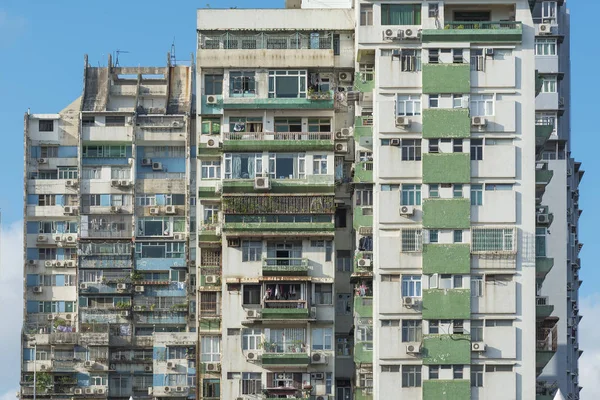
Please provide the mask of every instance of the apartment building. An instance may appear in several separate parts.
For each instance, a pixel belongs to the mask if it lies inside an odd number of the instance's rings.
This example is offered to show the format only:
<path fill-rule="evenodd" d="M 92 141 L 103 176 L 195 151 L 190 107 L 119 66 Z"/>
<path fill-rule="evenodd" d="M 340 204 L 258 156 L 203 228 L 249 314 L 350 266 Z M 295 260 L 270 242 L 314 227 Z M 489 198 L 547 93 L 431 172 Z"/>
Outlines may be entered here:
<path fill-rule="evenodd" d="M 569 87 L 569 15 L 564 2 L 527 0 L 459 1 L 287 0 L 285 9 L 202 9 L 197 12 L 197 51 L 194 65 L 139 68 L 85 66 L 83 96 L 57 115 L 25 115 L 25 306 L 21 398 L 42 397 L 253 399 L 284 398 L 320 400 L 435 399 L 551 399 L 559 390 L 566 399 L 578 399 L 577 293 L 579 286 L 578 187 L 584 172 L 570 154 Z"/>

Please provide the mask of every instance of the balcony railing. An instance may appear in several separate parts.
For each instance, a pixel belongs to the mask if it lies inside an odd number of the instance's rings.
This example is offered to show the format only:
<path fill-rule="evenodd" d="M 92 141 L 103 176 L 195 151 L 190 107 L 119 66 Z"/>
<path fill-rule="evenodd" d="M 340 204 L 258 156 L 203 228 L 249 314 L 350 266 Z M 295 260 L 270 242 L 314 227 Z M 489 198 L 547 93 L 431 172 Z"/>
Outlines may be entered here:
<path fill-rule="evenodd" d="M 307 50 L 312 49 L 316 50 L 333 49 L 333 35 L 329 32 L 321 32 L 309 34 L 296 32 L 286 34 L 282 33 L 250 32 L 243 34 L 226 32 L 221 34 L 208 34 L 200 33 L 198 39 L 198 48 L 206 50 L 214 49 L 229 50 L 255 50 L 259 49 L 276 50 Z"/>
<path fill-rule="evenodd" d="M 306 300 L 264 300 L 264 308 L 269 309 L 307 309 L 307 304 Z"/>
<path fill-rule="evenodd" d="M 262 266 L 263 275 L 287 275 L 291 274 L 298 275 L 306 275 L 308 272 L 308 258 L 265 258 L 263 261 L 263 268 Z"/>
<path fill-rule="evenodd" d="M 224 132 L 224 140 L 232 140 L 255 141 L 270 140 L 293 141 L 325 140 L 333 140 L 333 132 Z"/>
<path fill-rule="evenodd" d="M 522 25 L 520 21 L 445 21 L 444 29 L 472 30 L 473 29 L 493 29 L 491 30 L 500 29 L 520 29 Z"/>

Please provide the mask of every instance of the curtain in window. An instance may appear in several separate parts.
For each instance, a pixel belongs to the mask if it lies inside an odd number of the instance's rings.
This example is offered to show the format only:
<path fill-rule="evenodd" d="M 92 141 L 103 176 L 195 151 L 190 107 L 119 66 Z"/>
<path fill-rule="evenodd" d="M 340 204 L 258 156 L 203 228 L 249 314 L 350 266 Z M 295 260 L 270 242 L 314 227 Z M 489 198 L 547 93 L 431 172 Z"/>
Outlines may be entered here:
<path fill-rule="evenodd" d="M 382 7 L 382 14 L 381 21 L 382 25 L 421 25 L 421 4 L 394 5 L 384 4 Z"/>
<path fill-rule="evenodd" d="M 253 179 L 255 176 L 255 158 L 256 157 L 252 156 L 248 158 L 248 172 L 249 178 Z"/>
<path fill-rule="evenodd" d="M 232 161 L 233 170 L 232 171 L 232 178 L 235 179 L 240 179 L 241 177 L 241 157 L 239 156 L 235 156 Z"/>

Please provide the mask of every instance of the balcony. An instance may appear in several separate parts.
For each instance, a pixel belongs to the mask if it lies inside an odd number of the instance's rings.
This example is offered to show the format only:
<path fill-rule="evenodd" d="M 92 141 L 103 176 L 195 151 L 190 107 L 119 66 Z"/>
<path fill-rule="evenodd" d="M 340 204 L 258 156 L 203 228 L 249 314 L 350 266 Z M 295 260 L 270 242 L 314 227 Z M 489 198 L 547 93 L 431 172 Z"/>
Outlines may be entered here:
<path fill-rule="evenodd" d="M 468 229 L 470 226 L 470 216 L 471 208 L 469 199 L 425 199 L 423 202 L 423 228 L 446 229 Z"/>
<path fill-rule="evenodd" d="M 449 21 L 445 21 L 444 25 L 444 29 L 424 29 L 422 32 L 422 40 L 424 43 L 433 42 L 468 42 L 475 43 L 479 42 L 492 43 L 520 43 L 522 40 L 522 26 L 521 22 L 511 21 L 503 21 L 499 22 L 491 21 L 482 21 L 472 22 L 462 21 L 458 22 Z"/>
<path fill-rule="evenodd" d="M 82 126 L 82 140 L 85 142 L 120 142 L 124 143 L 128 141 L 130 145 L 133 138 L 133 126 Z"/>
<path fill-rule="evenodd" d="M 553 258 L 543 257 L 536 257 L 536 279 L 543 280 L 553 267 L 554 265 L 554 260 Z"/>
<path fill-rule="evenodd" d="M 353 217 L 353 226 L 357 231 L 361 227 L 373 227 L 373 209 L 372 205 L 367 207 L 355 207 Z"/>
<path fill-rule="evenodd" d="M 335 190 L 334 179 L 333 175 L 325 175 L 321 176 L 311 176 L 305 179 L 272 179 L 269 193 L 309 193 L 334 194 Z M 254 189 L 254 180 L 250 179 L 228 180 L 223 180 L 223 186 L 222 190 L 224 194 L 239 193 L 264 193 L 264 190 L 258 190 Z"/>
<path fill-rule="evenodd" d="M 354 296 L 354 314 L 360 318 L 373 318 L 373 296 Z"/>
<path fill-rule="evenodd" d="M 437 184 L 448 183 L 469 183 L 471 178 L 470 157 L 470 153 L 447 153 L 443 154 L 433 153 L 427 153 L 423 155 L 423 164 L 422 168 L 423 174 L 423 183 L 433 183 Z"/>
<path fill-rule="evenodd" d="M 301 195 L 297 196 L 293 195 L 287 196 L 267 196 L 229 196 L 223 197 L 222 206 L 222 210 L 224 214 L 323 214 L 335 214 L 335 200 L 333 196 L 309 196 Z"/>
<path fill-rule="evenodd" d="M 466 138 L 470 137 L 471 126 L 471 122 L 469 114 L 469 109 L 465 108 L 444 109 L 440 108 L 430 108 L 423 110 L 423 138 Z"/>
<path fill-rule="evenodd" d="M 263 276 L 304 276 L 308 275 L 308 258 L 265 258 L 263 261 L 262 272 Z"/>
<path fill-rule="evenodd" d="M 549 303 L 549 298 L 542 296 L 536 296 L 536 319 L 541 320 L 545 319 L 551 316 L 551 315 L 554 310 L 554 306 Z"/>
<path fill-rule="evenodd" d="M 261 232 L 275 234 L 282 234 L 289 235 L 295 233 L 328 234 L 333 234 L 335 227 L 333 222 L 284 222 L 278 223 L 256 222 L 226 222 L 224 225 L 224 231 L 237 234 L 246 233 Z"/>
<path fill-rule="evenodd" d="M 329 91 L 328 94 L 319 93 L 311 95 L 307 93 L 307 97 L 287 98 L 274 98 L 256 97 L 252 98 L 236 97 L 226 97 L 223 101 L 223 109 L 228 110 L 264 110 L 271 109 L 276 110 L 285 109 L 314 110 L 333 110 L 334 106 L 334 98 L 333 91 Z"/>
<path fill-rule="evenodd" d="M 423 380 L 423 400 L 454 399 L 459 400 L 466 400 L 471 399 L 471 389 L 469 380 Z"/>
<path fill-rule="evenodd" d="M 470 244 L 424 244 L 422 254 L 423 274 L 432 274 L 436 273 L 443 274 L 469 274 L 471 266 L 470 263 Z"/>
<path fill-rule="evenodd" d="M 305 320 L 314 318 L 315 316 L 311 314 L 311 310 L 307 308 L 307 302 L 304 300 L 264 300 L 264 307 L 261 311 L 261 319 L 266 320 Z"/>
<path fill-rule="evenodd" d="M 332 132 L 224 132 L 223 151 L 242 151 L 246 152 L 255 151 L 333 151 L 333 147 L 334 141 Z"/>
<path fill-rule="evenodd" d="M 422 64 L 422 70 L 423 94 L 469 94 L 471 86 L 470 81 L 471 68 L 469 63 L 461 64 Z"/>
<path fill-rule="evenodd" d="M 365 388 L 356 387 L 354 391 L 354 400 L 373 400 L 373 387 Z"/>
<path fill-rule="evenodd" d="M 423 359 L 423 364 L 428 365 L 469 364 L 471 359 L 471 340 L 469 335 L 451 334 L 453 335 L 443 334 L 431 334 L 429 335 L 424 335 L 421 352 Z"/>
<path fill-rule="evenodd" d="M 369 251 L 356 252 L 353 262 L 353 277 L 372 277 L 373 269 L 373 252 Z"/>
<path fill-rule="evenodd" d="M 353 134 L 355 141 L 359 143 L 362 146 L 371 146 L 373 143 L 373 116 L 367 117 L 355 117 L 354 128 Z"/>
<path fill-rule="evenodd" d="M 359 342 L 355 343 L 354 350 L 354 362 L 357 364 L 369 364 L 373 363 L 373 342 Z"/>
<path fill-rule="evenodd" d="M 469 319 L 471 314 L 471 294 L 469 289 L 425 289 L 423 292 L 422 304 L 423 310 L 423 319 Z"/>
<path fill-rule="evenodd" d="M 540 154 L 545 144 L 550 137 L 554 131 L 554 124 L 540 124 L 536 123 L 535 129 L 536 147 L 536 154 Z"/>
<path fill-rule="evenodd" d="M 310 364 L 310 358 L 308 354 L 305 349 L 298 348 L 297 351 L 291 352 L 276 352 L 267 351 L 263 352 L 261 359 L 263 366 L 280 367 L 290 366 L 305 367 Z"/>
<path fill-rule="evenodd" d="M 541 371 L 553 357 L 557 350 L 558 346 L 557 326 L 555 325 L 551 327 L 538 326 L 536 330 L 536 369 L 538 372 L 538 376 Z"/>
<path fill-rule="evenodd" d="M 354 89 L 360 92 L 365 93 L 370 93 L 374 91 L 375 81 L 374 72 L 356 72 L 354 82 Z"/>
<path fill-rule="evenodd" d="M 75 372 L 75 368 L 76 362 L 72 360 L 52 360 L 52 365 L 51 367 L 53 372 Z"/>
<path fill-rule="evenodd" d="M 360 161 L 355 164 L 354 177 L 353 179 L 355 183 L 373 183 L 373 161 Z"/>

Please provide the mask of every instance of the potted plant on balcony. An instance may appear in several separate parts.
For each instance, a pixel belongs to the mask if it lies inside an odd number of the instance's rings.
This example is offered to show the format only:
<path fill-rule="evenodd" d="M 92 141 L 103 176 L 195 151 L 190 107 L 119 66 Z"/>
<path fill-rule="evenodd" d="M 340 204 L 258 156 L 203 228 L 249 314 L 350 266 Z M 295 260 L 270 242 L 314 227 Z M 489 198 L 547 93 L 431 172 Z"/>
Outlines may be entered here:
<path fill-rule="evenodd" d="M 38 373 L 36 377 L 36 391 L 39 392 L 43 393 L 47 393 L 52 389 L 53 385 L 53 379 L 52 377 L 49 373 L 45 372 L 41 372 L 43 373 Z"/>

